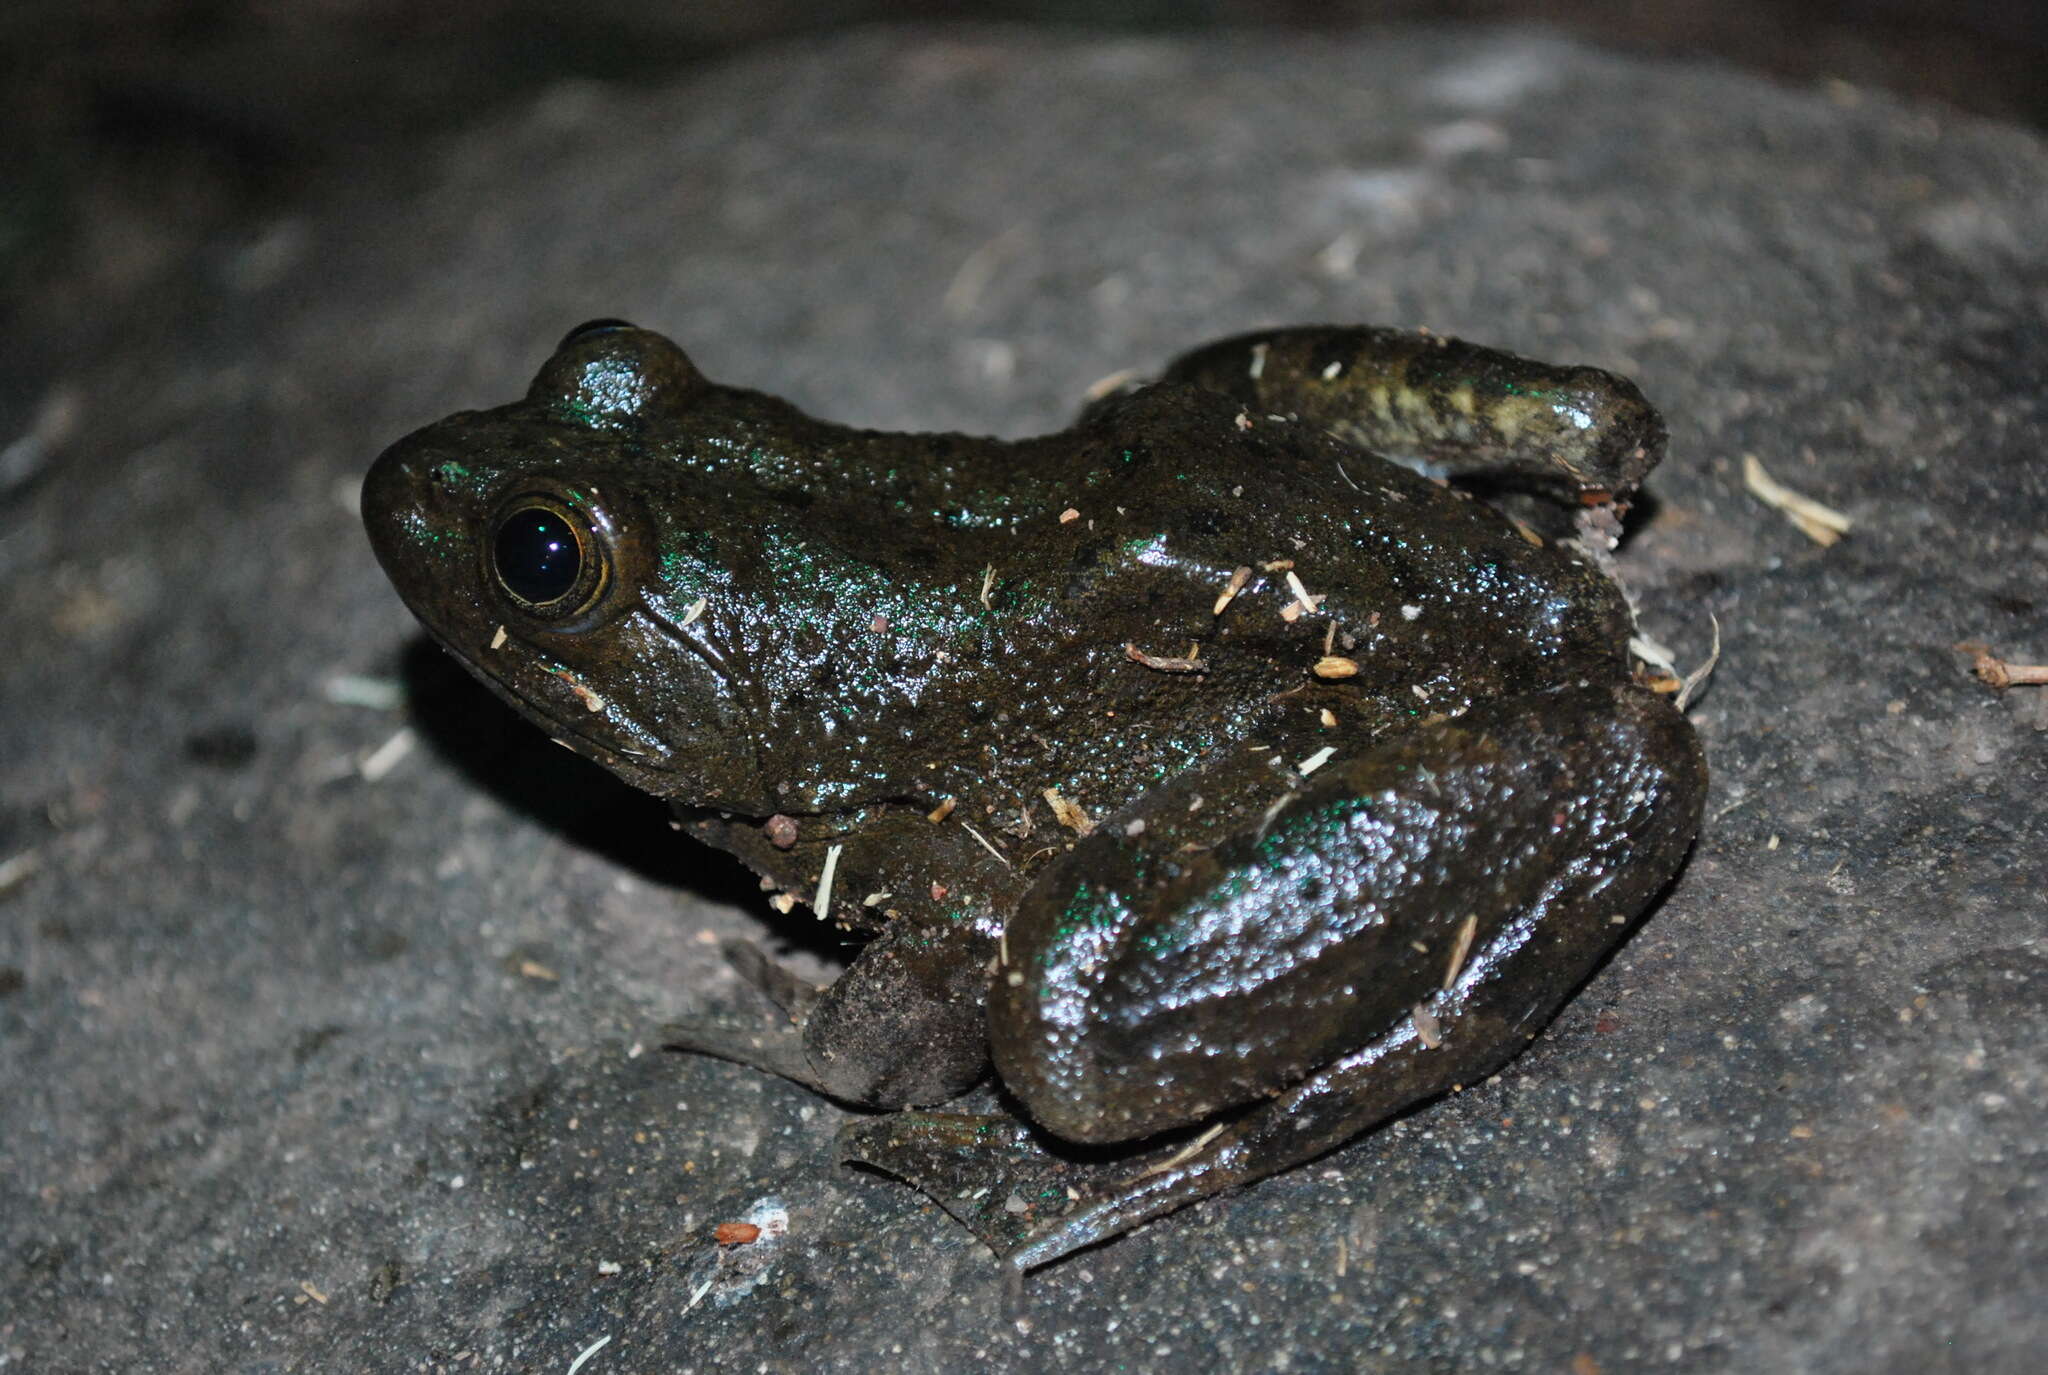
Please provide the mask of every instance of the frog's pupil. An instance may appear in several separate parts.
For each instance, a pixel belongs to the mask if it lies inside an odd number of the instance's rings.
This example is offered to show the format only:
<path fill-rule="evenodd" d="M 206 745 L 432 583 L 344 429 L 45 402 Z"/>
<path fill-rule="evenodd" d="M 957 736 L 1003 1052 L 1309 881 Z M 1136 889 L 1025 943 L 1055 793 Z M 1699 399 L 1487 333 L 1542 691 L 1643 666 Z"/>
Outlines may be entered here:
<path fill-rule="evenodd" d="M 504 586 L 521 600 L 538 607 L 560 600 L 574 588 L 581 572 L 582 552 L 576 537 L 559 514 L 548 509 L 529 507 L 513 513 L 500 524 L 494 550 L 496 571 Z"/>

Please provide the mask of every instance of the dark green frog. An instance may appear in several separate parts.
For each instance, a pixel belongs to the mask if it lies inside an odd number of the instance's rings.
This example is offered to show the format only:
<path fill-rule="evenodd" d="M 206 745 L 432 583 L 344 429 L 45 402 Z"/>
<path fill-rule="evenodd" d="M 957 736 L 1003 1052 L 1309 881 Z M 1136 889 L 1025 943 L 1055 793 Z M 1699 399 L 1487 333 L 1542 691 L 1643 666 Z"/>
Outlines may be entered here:
<path fill-rule="evenodd" d="M 1020 1267 L 1040 1264 L 1206 1195 L 1311 1158 L 1414 1101 L 1486 1075 L 1529 1041 L 1679 866 L 1697 827 L 1706 776 L 1699 747 L 1678 710 L 1632 681 L 1629 606 L 1598 564 L 1620 507 L 1662 452 L 1663 425 L 1631 384 L 1595 369 L 1551 367 L 1424 333 L 1318 327 L 1238 337 L 1182 358 L 1159 383 L 1100 397 L 1070 430 L 1027 441 L 871 432 L 824 423 L 764 394 L 712 384 L 661 335 L 605 320 L 571 333 L 519 403 L 442 420 L 393 445 L 367 479 L 364 512 L 382 566 L 429 631 L 487 684 L 564 743 L 673 805 L 688 830 L 867 942 L 844 976 L 818 990 L 748 946 L 729 953 L 784 1013 L 743 1028 L 705 1022 L 678 1029 L 680 1045 L 774 1071 L 851 1104 L 900 1110 L 847 1127 L 846 1154 L 912 1180 Z M 981 1081 L 992 1066 L 1010 1114 L 927 1112 Z"/>

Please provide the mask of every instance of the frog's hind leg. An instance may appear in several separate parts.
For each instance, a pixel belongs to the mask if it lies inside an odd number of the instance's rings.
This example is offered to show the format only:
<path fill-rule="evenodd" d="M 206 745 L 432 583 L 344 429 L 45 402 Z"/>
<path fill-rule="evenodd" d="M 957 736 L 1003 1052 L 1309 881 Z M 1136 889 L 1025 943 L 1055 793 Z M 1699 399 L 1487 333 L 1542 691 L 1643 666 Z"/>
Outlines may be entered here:
<path fill-rule="evenodd" d="M 1546 983 L 1483 988 L 1486 972 L 1504 958 L 1508 932 L 1471 960 L 1466 980 L 1423 1001 L 1387 1035 L 1322 1069 L 1280 1096 L 1138 1153 L 1081 1152 L 1007 1117 L 911 1111 L 849 1123 L 840 1133 L 841 1157 L 900 1177 L 931 1197 L 1020 1272 L 1044 1265 L 1211 1195 L 1267 1177 L 1330 1151 L 1416 1102 L 1482 1079 L 1520 1051 L 1612 942 L 1608 934 L 1588 925 L 1578 932 L 1577 950 L 1553 950 L 1555 976 Z"/>
<path fill-rule="evenodd" d="M 922 1190 L 1019 1271 L 1043 1265 L 1224 1190 L 1247 1184 L 1320 1156 L 1421 1100 L 1482 1079 L 1523 1049 L 1613 941 L 1601 924 L 1587 922 L 1553 942 L 1537 979 L 1496 977 L 1519 935 L 1503 931 L 1487 949 L 1474 952 L 1454 986 L 1425 998 L 1389 1032 L 1274 1098 L 1139 1153 L 1080 1152 L 1008 1118 L 910 1111 L 851 1123 L 840 1132 L 842 1157 L 894 1174 Z"/>
<path fill-rule="evenodd" d="M 1293 415 L 1377 455 L 1422 463 L 1448 477 L 1527 485 L 1583 503 L 1625 499 L 1662 456 L 1667 434 L 1662 419 L 1631 381 L 1597 368 L 1547 364 L 1444 336 L 1375 327 L 1298 327 L 1241 335 L 1197 349 L 1171 363 L 1161 381 L 1189 383 L 1233 397 L 1254 413 Z"/>
<path fill-rule="evenodd" d="M 849 1129 L 848 1154 L 905 1177 L 963 1215 L 996 1197 L 1003 1215 L 966 1219 L 1019 1267 L 1038 1265 L 1196 1200 L 1312 1158 L 1418 1100 L 1482 1078 L 1530 1041 L 1679 865 L 1696 829 L 1706 777 L 1691 730 L 1669 705 L 1629 687 L 1563 689 L 1481 706 L 1325 763 L 1311 781 L 1264 778 L 1265 795 L 1224 775 L 1249 772 L 1237 757 L 1171 785 L 1142 833 L 1104 826 L 1050 870 L 1013 919 L 991 1005 L 997 1068 L 1038 1125 L 1086 1147 L 911 1113 Z M 1201 790 L 1210 805 L 1189 811 L 1174 788 Z"/>
<path fill-rule="evenodd" d="M 1262 735 L 1272 754 L 1241 749 L 1170 782 L 1150 798 L 1142 831 L 1106 824 L 1047 867 L 1013 913 L 990 998 L 990 1034 L 997 1071 L 1038 1122 L 1068 1140 L 1101 1144 L 1142 1139 L 1278 1093 L 1381 1033 L 1442 984 L 1452 951 L 1489 949 L 1500 932 L 1520 933 L 1522 954 L 1502 971 L 1513 976 L 1538 961 L 1559 927 L 1589 927 L 1603 946 L 1675 870 L 1696 828 L 1705 772 L 1690 727 L 1670 705 L 1631 685 L 1564 688 L 1475 704 L 1468 711 L 1344 748 L 1342 738 L 1277 720 Z M 1259 760 L 1298 760 L 1329 739 L 1307 777 Z"/>
<path fill-rule="evenodd" d="M 1619 932 L 1602 909 L 1599 915 L 1536 931 L 1502 930 L 1486 948 L 1472 953 L 1454 984 L 1423 999 L 1386 1034 L 1240 1117 L 1227 1118 L 1177 1151 L 1161 1152 L 1123 1182 L 1072 1201 L 1068 1208 L 1003 1249 L 1004 1258 L 1020 1270 L 1034 1268 L 1215 1193 L 1258 1180 L 1323 1154 L 1419 1101 L 1480 1081 L 1522 1051 L 1614 943 Z M 1522 952 L 1531 939 L 1542 942 L 1541 950 Z"/>

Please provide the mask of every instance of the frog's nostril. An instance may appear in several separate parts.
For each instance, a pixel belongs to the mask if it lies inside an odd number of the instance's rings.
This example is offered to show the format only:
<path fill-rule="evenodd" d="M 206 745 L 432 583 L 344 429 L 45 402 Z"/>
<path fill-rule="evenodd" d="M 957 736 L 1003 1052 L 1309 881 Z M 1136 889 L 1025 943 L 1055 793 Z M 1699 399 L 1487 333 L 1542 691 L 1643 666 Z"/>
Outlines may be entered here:
<path fill-rule="evenodd" d="M 396 470 L 396 462 L 388 452 L 378 459 L 364 478 L 360 495 L 361 514 L 374 536 L 382 525 L 387 524 L 398 502 L 398 488 L 403 484 Z"/>

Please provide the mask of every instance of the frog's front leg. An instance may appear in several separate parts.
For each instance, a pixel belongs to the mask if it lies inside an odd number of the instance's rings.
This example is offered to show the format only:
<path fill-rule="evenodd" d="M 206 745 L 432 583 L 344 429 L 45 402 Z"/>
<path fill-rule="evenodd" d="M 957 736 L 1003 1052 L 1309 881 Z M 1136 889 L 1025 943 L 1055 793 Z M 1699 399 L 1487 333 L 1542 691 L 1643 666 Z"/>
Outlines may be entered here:
<path fill-rule="evenodd" d="M 1182 1131 L 1166 1144 L 1110 1159 L 1078 1157 L 1058 1142 L 963 1127 L 958 1118 L 908 1114 L 851 1128 L 850 1153 L 946 1198 L 1020 1199 L 972 1225 L 1019 1266 L 1038 1265 L 1192 1201 L 1309 1159 L 1417 1100 L 1483 1076 L 1525 1046 L 1678 866 L 1697 826 L 1705 769 L 1689 728 L 1670 706 L 1626 687 L 1569 689 L 1486 705 L 1322 766 L 1306 783 L 1257 778 L 1257 767 L 1238 757 L 1177 783 L 1138 836 L 1110 826 L 1082 843 L 1031 892 L 1011 925 L 990 1011 L 996 1067 L 1034 1121 L 1066 1141 L 1102 1145 Z M 1195 793 L 1227 806 L 1223 823 L 1186 808 Z"/>
<path fill-rule="evenodd" d="M 775 1001 L 786 1015 L 772 1022 L 744 1028 L 708 1021 L 668 1024 L 672 1047 L 715 1056 L 775 1073 L 842 1101 L 868 1107 L 900 1107 L 941 1102 L 958 1095 L 982 1076 L 988 1064 L 985 1010 L 986 970 L 996 951 L 996 937 L 971 920 L 929 926 L 898 921 L 868 943 L 838 980 L 822 990 L 810 989 L 750 944 L 727 949 L 728 957 L 741 974 Z"/>
<path fill-rule="evenodd" d="M 1630 380 L 1594 367 L 1552 365 L 1432 333 L 1360 326 L 1287 328 L 1242 335 L 1206 346 L 1174 360 L 1160 380 L 1198 385 L 1231 396 L 1254 412 L 1295 415 L 1379 455 L 1427 462 L 1450 476 L 1522 480 L 1588 501 L 1626 497 L 1661 458 L 1667 436 L 1662 419 Z"/>

